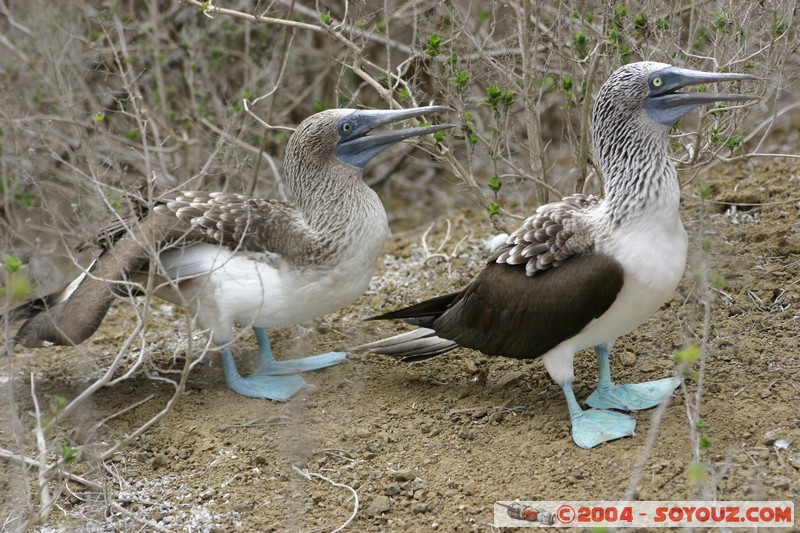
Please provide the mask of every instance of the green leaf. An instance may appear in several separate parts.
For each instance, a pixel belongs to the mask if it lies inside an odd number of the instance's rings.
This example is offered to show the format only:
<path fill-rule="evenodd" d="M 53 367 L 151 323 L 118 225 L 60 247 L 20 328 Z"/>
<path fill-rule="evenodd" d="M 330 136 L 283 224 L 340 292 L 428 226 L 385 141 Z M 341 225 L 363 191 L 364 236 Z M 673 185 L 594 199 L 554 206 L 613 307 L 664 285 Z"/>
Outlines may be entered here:
<path fill-rule="evenodd" d="M 13 301 L 18 302 L 22 302 L 30 300 L 33 292 L 34 283 L 31 277 L 27 273 L 19 271 L 7 274 L 6 278 L 6 282 L 4 286 L 0 286 L 0 297 L 9 298 Z"/>
<path fill-rule="evenodd" d="M 727 13 L 723 12 L 719 12 L 715 14 L 714 27 L 721 33 L 727 33 L 727 29 L 729 24 L 729 18 Z"/>
<path fill-rule="evenodd" d="M 501 210 L 501 206 L 497 203 L 493 202 L 488 206 L 487 210 L 490 215 L 495 215 L 499 214 Z"/>
<path fill-rule="evenodd" d="M 449 78 L 449 82 L 454 85 L 460 87 L 465 85 L 469 82 L 470 74 L 467 70 L 457 70 L 453 77 Z"/>
<path fill-rule="evenodd" d="M 458 53 L 453 52 L 448 59 L 446 63 L 449 67 L 454 68 L 458 67 L 459 58 L 457 54 Z"/>
<path fill-rule="evenodd" d="M 444 41 L 444 39 L 437 34 L 433 33 L 427 37 L 425 50 L 428 55 L 432 57 L 438 56 L 441 52 L 441 46 Z"/>
<path fill-rule="evenodd" d="M 726 147 L 733 151 L 740 146 L 744 139 L 743 135 L 739 134 L 738 135 L 734 135 L 729 138 L 725 143 Z"/>
<path fill-rule="evenodd" d="M 497 175 L 493 175 L 488 182 L 488 187 L 495 193 L 499 192 L 500 188 L 502 187 L 502 183 Z"/>
<path fill-rule="evenodd" d="M 71 464 L 75 462 L 78 458 L 80 452 L 79 449 L 70 446 L 63 443 L 60 446 L 61 454 L 65 464 Z"/>
<path fill-rule="evenodd" d="M 705 480 L 707 473 L 707 466 L 703 463 L 694 461 L 689 464 L 688 473 L 689 481 L 695 484 L 699 484 Z"/>
<path fill-rule="evenodd" d="M 66 406 L 68 402 L 65 397 L 61 396 L 55 396 L 51 401 L 50 405 L 50 409 L 53 414 L 57 414 L 61 412 Z"/>
<path fill-rule="evenodd" d="M 778 37 L 784 34 L 787 30 L 787 25 L 785 17 L 781 15 L 776 15 L 774 24 L 770 25 L 770 29 L 774 32 L 775 36 Z"/>
<path fill-rule="evenodd" d="M 20 270 L 22 266 L 21 260 L 14 256 L 10 255 L 5 255 L 5 268 L 8 273 L 14 273 Z"/>
<path fill-rule="evenodd" d="M 588 41 L 586 36 L 584 32 L 579 30 L 574 34 L 573 39 L 573 48 L 576 56 L 580 59 L 585 59 L 588 55 Z"/>
<path fill-rule="evenodd" d="M 694 344 L 692 344 L 681 350 L 678 350 L 674 352 L 673 358 L 676 363 L 685 363 L 688 365 L 694 364 L 699 358 L 701 353 L 700 347 Z"/>
<path fill-rule="evenodd" d="M 483 105 L 489 105 L 497 116 L 500 112 L 500 107 L 506 108 L 513 104 L 514 98 L 514 93 L 510 90 L 503 90 L 493 85 L 489 85 L 487 88 L 487 96 L 489 96 L 480 103 Z"/>

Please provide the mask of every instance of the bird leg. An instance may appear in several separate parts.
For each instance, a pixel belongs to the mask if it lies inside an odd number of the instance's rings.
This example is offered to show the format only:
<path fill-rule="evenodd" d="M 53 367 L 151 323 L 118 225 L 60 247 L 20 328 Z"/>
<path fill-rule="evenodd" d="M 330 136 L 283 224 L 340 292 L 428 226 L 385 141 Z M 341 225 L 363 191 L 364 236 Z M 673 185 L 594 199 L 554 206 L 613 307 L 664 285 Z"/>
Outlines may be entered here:
<path fill-rule="evenodd" d="M 637 420 L 633 418 L 618 412 L 592 409 L 585 411 L 580 408 L 572 389 L 572 382 L 568 381 L 561 385 L 567 402 L 572 425 L 572 434 L 574 442 L 582 448 L 590 448 L 604 442 L 633 435 Z"/>
<path fill-rule="evenodd" d="M 299 391 L 310 386 L 300 375 L 285 375 L 281 376 L 258 374 L 258 371 L 252 375 L 245 378 L 240 375 L 236 367 L 230 347 L 227 345 L 221 348 L 221 353 L 228 387 L 232 390 L 245 396 L 257 398 L 266 398 L 278 401 L 286 401 Z"/>
<path fill-rule="evenodd" d="M 275 376 L 279 375 L 296 374 L 302 372 L 319 369 L 338 364 L 346 360 L 346 352 L 332 352 L 291 360 L 277 361 L 273 355 L 266 329 L 261 327 L 253 327 L 259 347 L 260 357 L 260 365 L 253 375 Z"/>
<path fill-rule="evenodd" d="M 607 344 L 594 347 L 598 364 L 598 385 L 596 390 L 587 398 L 586 403 L 593 408 L 602 409 L 615 409 L 629 411 L 648 409 L 657 405 L 672 394 L 673 390 L 680 385 L 681 379 L 677 377 L 666 378 L 654 381 L 635 384 L 614 385 L 610 376 L 609 351 L 612 344 Z"/>

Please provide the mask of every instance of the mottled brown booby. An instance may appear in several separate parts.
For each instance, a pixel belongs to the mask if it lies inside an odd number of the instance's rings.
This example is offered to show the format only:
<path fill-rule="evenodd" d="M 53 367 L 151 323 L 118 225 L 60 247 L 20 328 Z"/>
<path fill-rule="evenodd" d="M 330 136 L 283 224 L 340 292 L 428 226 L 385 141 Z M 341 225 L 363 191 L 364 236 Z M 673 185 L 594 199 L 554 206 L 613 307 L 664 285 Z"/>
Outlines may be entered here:
<path fill-rule="evenodd" d="M 615 340 L 647 320 L 662 304 L 670 299 L 684 272 L 688 240 L 679 215 L 680 192 L 676 168 L 670 160 L 669 130 L 682 115 L 703 104 L 754 99 L 745 95 L 679 91 L 688 86 L 754 78 L 744 74 L 718 74 L 680 68 L 661 63 L 639 62 L 620 67 L 599 90 L 593 114 L 593 141 L 597 163 L 603 177 L 605 197 L 574 195 L 541 207 L 514 232 L 489 260 L 486 268 L 463 290 L 373 318 L 378 319 L 406 319 L 424 328 L 356 348 L 415 360 L 431 357 L 462 346 L 488 354 L 524 359 L 541 358 L 549 374 L 562 388 L 568 405 L 575 443 L 586 448 L 634 433 L 635 419 L 610 409 L 635 410 L 654 407 L 681 383 L 677 377 L 646 383 L 616 386 L 611 383 L 608 353 Z M 582 411 L 573 392 L 573 356 L 579 351 L 594 346 L 599 366 L 598 388 L 586 401 L 593 409 Z"/>
<path fill-rule="evenodd" d="M 401 110 L 367 110 L 337 109 L 320 112 L 303 121 L 290 138 L 285 153 L 285 180 L 296 200 L 297 205 L 221 192 L 185 191 L 157 199 L 151 208 L 143 207 L 137 217 L 105 232 L 98 241 L 103 245 L 95 264 L 61 293 L 47 297 L 12 311 L 11 317 L 28 317 L 16 336 L 16 342 L 31 348 L 50 344 L 75 345 L 90 337 L 101 323 L 117 293 L 136 295 L 151 287 L 150 293 L 187 309 L 220 349 L 229 388 L 244 395 L 284 401 L 308 384 L 297 373 L 343 362 L 346 354 L 335 352 L 288 361 L 275 361 L 265 328 L 292 325 L 316 318 L 348 305 L 366 290 L 389 232 L 386 214 L 378 196 L 362 180 L 362 170 L 369 160 L 386 148 L 402 140 L 452 127 L 437 125 L 372 133 L 374 128 L 405 119 L 447 111 L 446 107 L 432 106 Z M 237 372 L 231 351 L 235 325 L 253 327 L 260 348 L 260 367 L 246 379 Z M 148 283 L 151 268 L 155 279 Z"/>

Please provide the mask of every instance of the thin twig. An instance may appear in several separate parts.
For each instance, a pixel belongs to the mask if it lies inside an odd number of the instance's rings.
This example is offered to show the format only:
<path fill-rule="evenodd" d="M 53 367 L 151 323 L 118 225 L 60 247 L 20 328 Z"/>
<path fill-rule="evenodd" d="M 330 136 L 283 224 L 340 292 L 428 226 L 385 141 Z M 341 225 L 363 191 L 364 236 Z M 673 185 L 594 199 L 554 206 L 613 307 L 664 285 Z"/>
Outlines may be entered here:
<path fill-rule="evenodd" d="M 37 467 L 41 463 L 35 460 L 2 448 L 0 448 L 0 457 L 18 464 Z M 60 475 L 69 480 L 79 483 L 96 492 L 102 492 L 103 486 L 78 475 L 62 470 Z M 59 466 L 64 466 L 60 459 L 57 463 L 47 465 L 46 471 L 50 471 Z"/>
<path fill-rule="evenodd" d="M 355 500 L 353 510 L 350 516 L 342 525 L 331 531 L 331 533 L 337 533 L 345 529 L 355 518 L 358 512 L 359 506 L 359 499 L 357 491 L 350 486 L 339 483 L 319 474 L 301 470 L 298 466 L 292 465 L 292 470 L 302 477 L 308 480 L 312 478 L 317 478 L 326 481 L 335 487 L 342 488 L 349 490 L 352 494 L 351 499 Z"/>

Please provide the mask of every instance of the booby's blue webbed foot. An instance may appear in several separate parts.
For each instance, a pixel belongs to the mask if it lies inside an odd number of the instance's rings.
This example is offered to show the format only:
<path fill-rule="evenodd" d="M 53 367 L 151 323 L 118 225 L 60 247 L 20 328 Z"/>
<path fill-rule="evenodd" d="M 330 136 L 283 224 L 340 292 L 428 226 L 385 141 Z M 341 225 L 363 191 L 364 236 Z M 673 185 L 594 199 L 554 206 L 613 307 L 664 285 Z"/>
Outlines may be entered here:
<path fill-rule="evenodd" d="M 571 418 L 573 441 L 582 448 L 591 448 L 601 443 L 633 435 L 637 421 L 631 417 L 615 411 L 599 410 L 591 409 L 582 412 Z"/>
<path fill-rule="evenodd" d="M 681 384 L 681 379 L 677 377 L 666 378 L 654 381 L 635 384 L 619 385 L 614 385 L 611 380 L 610 375 L 609 353 L 610 345 L 595 346 L 595 350 L 598 366 L 598 385 L 596 390 L 587 398 L 586 403 L 593 408 L 602 409 L 615 409 L 629 411 L 648 409 L 656 406 L 669 396 Z"/>
<path fill-rule="evenodd" d="M 260 361 L 259 366 L 252 376 L 276 376 L 299 373 L 323 368 L 341 363 L 346 361 L 346 352 L 332 352 L 290 360 L 277 361 L 272 352 L 266 328 L 259 328 L 253 327 L 259 345 Z"/>
<path fill-rule="evenodd" d="M 562 385 L 569 411 L 572 427 L 572 436 L 575 443 L 582 448 L 591 448 L 601 443 L 633 435 L 637 420 L 629 416 L 614 411 L 598 410 L 593 409 L 585 411 L 580 408 L 572 390 L 571 381 Z"/>
<path fill-rule="evenodd" d="M 632 384 L 599 386 L 586 400 L 586 404 L 596 409 L 615 409 L 627 411 L 633 411 L 647 409 L 657 406 L 675 390 L 681 384 L 681 379 L 677 377 L 671 377 L 654 381 Z"/>
<path fill-rule="evenodd" d="M 296 393 L 311 386 L 300 375 L 268 375 L 255 373 L 248 377 L 242 377 L 236 368 L 232 353 L 229 347 L 224 347 L 221 351 L 227 384 L 230 389 L 245 396 L 256 398 L 265 398 L 283 402 L 287 401 Z"/>

